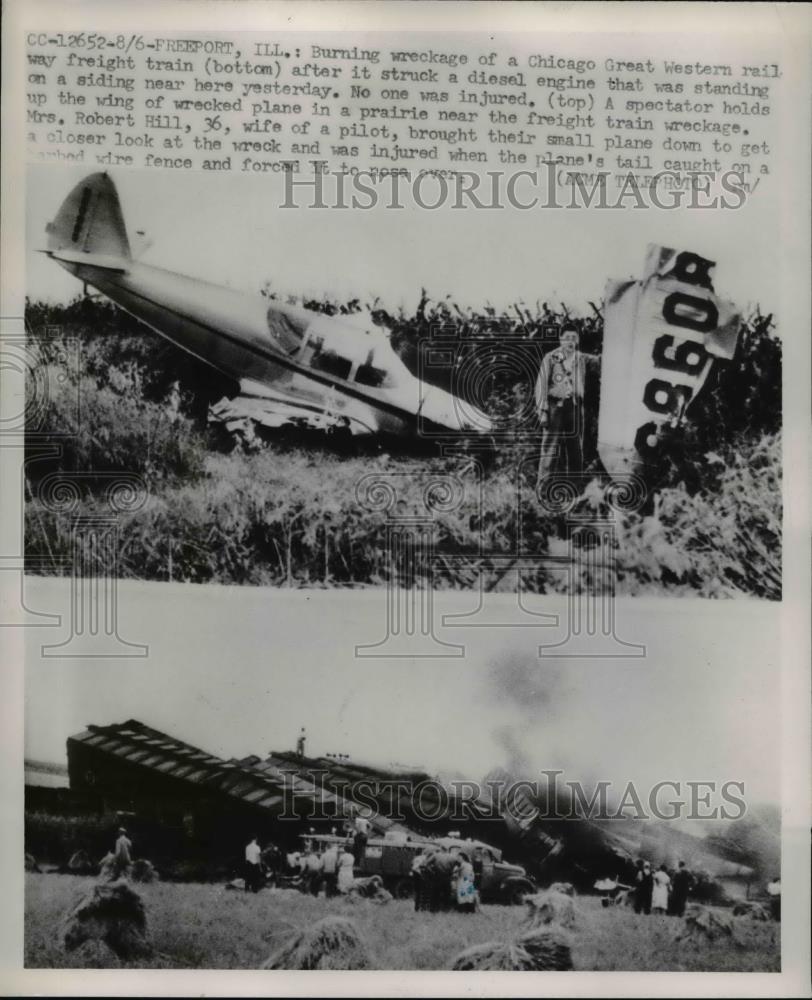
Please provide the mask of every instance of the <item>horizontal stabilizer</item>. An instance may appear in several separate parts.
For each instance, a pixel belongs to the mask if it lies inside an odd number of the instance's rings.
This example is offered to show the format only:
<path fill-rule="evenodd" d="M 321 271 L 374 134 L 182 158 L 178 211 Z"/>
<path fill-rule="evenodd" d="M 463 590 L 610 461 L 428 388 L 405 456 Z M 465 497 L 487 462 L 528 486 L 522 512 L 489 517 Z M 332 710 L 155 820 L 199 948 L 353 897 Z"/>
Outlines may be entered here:
<path fill-rule="evenodd" d="M 118 273 L 126 273 L 128 269 L 126 261 L 119 257 L 109 255 L 89 253 L 65 250 L 45 251 L 54 259 L 67 263 L 83 265 Z"/>

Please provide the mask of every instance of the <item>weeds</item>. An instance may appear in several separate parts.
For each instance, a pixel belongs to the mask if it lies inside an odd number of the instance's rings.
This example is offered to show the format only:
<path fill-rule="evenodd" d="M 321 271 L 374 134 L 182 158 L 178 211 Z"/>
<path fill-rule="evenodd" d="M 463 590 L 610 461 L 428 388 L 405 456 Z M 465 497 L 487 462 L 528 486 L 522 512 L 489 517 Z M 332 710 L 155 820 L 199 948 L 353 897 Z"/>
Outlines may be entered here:
<path fill-rule="evenodd" d="M 140 475 L 148 495 L 144 505 L 119 515 L 119 574 L 140 579 L 304 587 L 371 586 L 395 582 L 463 589 L 478 581 L 477 556 L 514 554 L 519 534 L 526 553 L 558 554 L 566 529 L 563 518 L 547 514 L 532 497 L 517 503 L 517 490 L 528 491 L 535 475 L 535 454 L 520 443 L 501 447 L 485 469 L 470 457 L 411 457 L 393 454 L 341 455 L 323 448 L 272 443 L 258 451 L 224 453 L 216 447 L 204 420 L 209 403 L 236 388 L 107 303 L 80 299 L 63 308 L 28 302 L 27 320 L 38 355 L 35 385 L 48 386 L 30 433 L 60 441 L 60 455 L 27 463 L 26 554 L 50 559 L 68 573 L 74 556 L 72 530 L 75 516 L 108 513 L 101 477 L 118 471 Z M 687 430 L 672 441 L 659 468 L 650 471 L 648 506 L 616 518 L 612 555 L 618 593 L 688 593 L 709 598 L 745 595 L 781 598 L 781 348 L 770 317 L 756 312 L 743 326 L 736 358 L 714 375 Z M 430 304 L 424 293 L 414 315 L 390 315 L 372 303 L 372 312 L 408 365 L 415 369 L 421 339 L 436 330 L 451 331 L 459 347 L 444 369 L 432 374 L 437 383 L 460 392 L 454 374 L 467 351 L 475 349 L 495 362 L 507 351 L 506 342 L 543 347 L 551 342 L 547 331 L 570 314 L 538 302 L 534 311 L 519 303 L 509 316 L 463 309 L 449 301 Z M 391 513 L 359 504 L 355 487 L 371 472 L 397 476 L 400 519 L 432 517 L 434 557 L 431 567 L 392 563 L 387 542 Z M 532 392 L 531 375 L 494 363 L 487 401 L 492 414 L 520 411 Z M 81 495 L 69 511 L 50 502 L 42 487 L 52 472 L 82 472 Z M 428 476 L 455 477 L 465 494 L 459 503 L 427 511 L 423 492 Z M 524 587 L 540 593 L 567 589 L 565 575 L 543 567 L 524 573 Z M 600 309 L 591 315 L 576 321 L 585 351 L 600 351 L 602 336 Z M 60 360 L 71 337 L 80 345 L 78 372 L 69 371 Z M 587 489 L 579 502 L 581 512 L 595 514 L 602 508 L 597 489 Z M 359 311 L 359 301 L 342 306 L 328 302 L 304 304 L 331 313 Z M 594 412 L 586 450 L 598 483 Z M 515 574 L 489 581 L 487 586 L 515 585 Z M 577 587 L 592 586 L 587 569 L 578 569 Z M 468 568 L 455 556 L 471 556 Z"/>
<path fill-rule="evenodd" d="M 147 926 L 155 946 L 174 967 L 218 969 L 257 969 L 290 936 L 292 929 L 302 930 L 325 916 L 350 916 L 369 952 L 372 968 L 394 970 L 447 969 L 454 956 L 469 946 L 508 939 L 519 930 L 525 912 L 520 907 L 486 906 L 476 915 L 415 912 L 411 903 L 394 900 L 383 907 L 367 901 L 352 906 L 340 899 L 318 899 L 287 890 L 264 891 L 256 895 L 225 891 L 218 885 L 157 883 L 138 887 L 147 912 Z M 780 925 L 736 918 L 736 928 L 743 947 L 735 948 L 725 941 L 696 941 L 687 946 L 675 941 L 684 923 L 673 917 L 637 915 L 627 909 L 601 907 L 598 897 L 580 897 L 577 902 L 584 921 L 572 941 L 572 958 L 575 970 L 630 971 L 778 971 L 780 964 Z M 63 952 L 55 931 L 78 895 L 87 892 L 93 882 L 87 877 L 28 874 L 26 878 L 25 967 L 76 967 L 76 956 Z M 162 967 L 159 959 L 141 960 L 129 967 Z"/>

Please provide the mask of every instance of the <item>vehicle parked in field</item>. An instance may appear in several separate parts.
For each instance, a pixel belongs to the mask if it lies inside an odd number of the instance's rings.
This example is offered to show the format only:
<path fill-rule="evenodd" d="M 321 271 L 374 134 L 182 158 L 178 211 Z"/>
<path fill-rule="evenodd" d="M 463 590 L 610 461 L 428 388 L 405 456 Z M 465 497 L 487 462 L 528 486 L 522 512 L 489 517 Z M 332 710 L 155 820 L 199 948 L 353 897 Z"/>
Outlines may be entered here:
<path fill-rule="evenodd" d="M 391 834 L 381 838 L 372 837 L 367 841 L 364 860 L 354 868 L 355 877 L 381 876 L 386 888 L 398 898 L 407 899 L 412 897 L 414 889 L 411 873 L 412 864 L 416 855 L 430 846 L 464 851 L 469 856 L 475 872 L 475 883 L 483 903 L 517 904 L 523 902 L 524 896 L 537 890 L 535 883 L 521 866 L 503 861 L 501 851 L 484 842 L 456 837 L 426 838 L 409 835 Z M 311 833 L 301 835 L 305 848 L 311 846 L 321 854 L 330 844 L 347 845 L 352 851 L 352 838 L 335 835 Z"/>

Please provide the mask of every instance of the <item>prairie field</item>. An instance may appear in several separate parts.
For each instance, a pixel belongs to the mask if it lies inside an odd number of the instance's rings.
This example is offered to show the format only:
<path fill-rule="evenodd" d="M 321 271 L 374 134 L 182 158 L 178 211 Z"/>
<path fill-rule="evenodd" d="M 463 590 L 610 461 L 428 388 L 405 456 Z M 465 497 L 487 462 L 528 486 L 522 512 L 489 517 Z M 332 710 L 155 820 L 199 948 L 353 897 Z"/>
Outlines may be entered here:
<path fill-rule="evenodd" d="M 505 941 L 517 932 L 524 917 L 524 907 L 485 906 L 475 915 L 415 912 L 411 902 L 395 900 L 385 904 L 307 897 L 294 890 L 264 890 L 255 895 L 226 890 L 222 885 L 157 883 L 136 886 L 145 903 L 149 935 L 160 956 L 143 963 L 124 963 L 123 968 L 257 969 L 290 934 L 329 914 L 346 916 L 353 920 L 377 970 L 448 970 L 454 957 L 467 946 L 492 941 Z M 576 971 L 780 971 L 780 925 L 736 918 L 736 941 L 676 940 L 685 925 L 674 917 L 637 915 L 627 908 L 603 908 L 597 897 L 577 897 L 577 925 L 570 931 L 557 930 L 569 942 Z M 91 889 L 95 881 L 88 877 L 30 873 L 26 875 L 25 936 L 25 967 L 30 968 L 78 968 L 83 964 L 79 953 L 66 953 L 61 944 L 61 923 L 74 902 Z"/>
<path fill-rule="evenodd" d="M 426 489 L 438 489 L 432 509 L 436 551 L 429 584 L 436 589 L 469 589 L 480 584 L 479 569 L 456 557 L 466 553 L 513 554 L 518 535 L 527 553 L 557 557 L 566 553 L 567 517 L 542 506 L 534 495 L 539 447 L 522 439 L 503 442 L 485 462 L 466 453 L 409 455 L 374 447 L 362 454 L 337 452 L 315 441 L 277 440 L 257 448 L 222 440 L 207 424 L 208 405 L 236 391 L 213 372 L 105 302 L 82 299 L 63 307 L 28 302 L 26 318 L 33 342 L 28 390 L 30 443 L 58 442 L 58 457 L 32 457 L 26 468 L 25 552 L 40 572 L 68 573 L 76 552 L 75 517 L 110 513 L 109 487 L 129 481 L 133 496 L 118 512 L 118 574 L 140 580 L 302 587 L 428 586 L 428 580 L 393 564 L 387 541 L 388 509 L 360 499 L 359 488 L 372 477 L 397 486 L 398 515 L 426 517 Z M 607 565 L 614 565 L 617 594 L 781 599 L 781 345 L 771 316 L 756 311 L 742 326 L 736 359 L 713 375 L 684 430 L 666 446 L 661 464 L 647 473 L 645 506 L 617 512 Z M 512 317 L 423 299 L 414 315 L 382 314 L 392 345 L 413 368 L 418 345 L 438 324 L 456 331 L 463 360 L 468 346 L 484 352 L 495 374 L 507 357 L 505 343 L 534 344 L 546 325 L 562 322 L 568 311 L 541 305 Z M 577 507 L 578 517 L 606 516 L 605 481 L 596 453 L 597 409 L 593 390 L 586 437 L 587 475 Z M 498 419 L 525 412 L 534 386 L 514 375 L 494 380 L 483 406 Z M 541 561 L 537 567 L 523 570 L 522 587 L 532 593 L 567 592 L 569 577 Z M 600 354 L 603 328 L 599 312 L 577 320 L 584 351 Z M 516 575 L 488 571 L 481 584 L 487 590 L 516 589 Z M 308 308 L 329 313 L 357 311 L 354 303 L 306 303 Z M 579 566 L 574 586 L 585 590 L 594 585 L 587 568 Z M 454 364 L 436 376 L 441 387 L 454 388 Z"/>

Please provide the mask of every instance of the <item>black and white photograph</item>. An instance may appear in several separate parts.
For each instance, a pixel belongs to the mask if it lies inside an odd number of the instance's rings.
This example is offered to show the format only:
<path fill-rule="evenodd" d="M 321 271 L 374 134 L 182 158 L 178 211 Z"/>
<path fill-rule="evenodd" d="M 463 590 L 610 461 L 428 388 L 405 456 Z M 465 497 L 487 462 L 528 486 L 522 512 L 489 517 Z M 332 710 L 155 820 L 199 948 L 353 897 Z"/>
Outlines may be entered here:
<path fill-rule="evenodd" d="M 341 996 L 810 996 L 812 709 L 810 695 L 810 134 L 812 77 L 808 7 L 783 3 L 527 3 L 190 0 L 141 5 L 8 0 L 4 7 L 0 414 L 1 874 L 9 896 L 0 919 L 0 989 L 13 995 Z"/>
<path fill-rule="evenodd" d="M 26 964 L 32 967 L 588 971 L 779 971 L 782 890 L 780 867 L 779 698 L 771 678 L 778 636 L 770 607 L 751 604 L 748 625 L 721 651 L 712 641 L 718 618 L 707 610 L 665 618 L 649 600 L 629 614 L 626 626 L 647 645 L 648 657 L 603 664 L 539 657 L 531 635 L 517 641 L 491 629 L 456 663 L 426 657 L 397 667 L 355 657 L 353 644 L 379 608 L 355 595 L 275 596 L 262 588 L 237 602 L 171 585 L 169 598 L 153 590 L 140 601 L 163 637 L 142 667 L 77 659 L 55 679 L 52 667 L 38 663 L 26 675 Z M 184 636 L 171 629 L 180 608 L 188 628 Z"/>
<path fill-rule="evenodd" d="M 75 556 L 72 523 L 105 510 L 110 486 L 123 474 L 139 496 L 119 521 L 120 573 L 140 580 L 330 588 L 399 585 L 486 591 L 568 592 L 559 559 L 572 557 L 578 587 L 591 587 L 590 561 L 602 562 L 618 594 L 780 599 L 782 556 L 782 344 L 775 277 L 735 234 L 738 218 L 706 248 L 700 212 L 649 211 L 644 224 L 607 208 L 551 212 L 426 210 L 336 211 L 326 232 L 325 211 L 303 207 L 257 212 L 257 204 L 284 204 L 283 184 L 203 172 L 191 178 L 42 167 L 30 174 L 26 323 L 35 351 L 30 360 L 31 451 L 26 466 L 25 552 L 39 572 L 69 573 Z M 394 561 L 388 538 L 393 523 L 405 520 L 426 522 L 418 560 Z M 488 246 L 516 243 L 525 266 L 504 272 L 489 252 L 460 260 L 461 247 L 488 241 Z M 597 537 L 587 526 L 612 522 L 611 538 Z M 623 236 L 623 263 L 613 240 Z"/>

